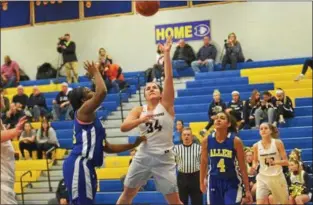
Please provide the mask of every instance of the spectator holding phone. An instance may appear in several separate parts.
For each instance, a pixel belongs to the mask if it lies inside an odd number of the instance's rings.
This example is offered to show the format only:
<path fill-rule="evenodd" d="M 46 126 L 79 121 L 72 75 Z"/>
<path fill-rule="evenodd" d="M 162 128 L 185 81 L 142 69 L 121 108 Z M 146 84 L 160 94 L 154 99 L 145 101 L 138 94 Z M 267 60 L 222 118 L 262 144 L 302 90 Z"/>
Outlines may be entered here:
<path fill-rule="evenodd" d="M 275 121 L 276 107 L 276 101 L 275 97 L 272 96 L 270 92 L 266 91 L 264 92 L 263 93 L 263 99 L 259 102 L 261 102 L 261 106 L 256 110 L 255 115 L 255 127 L 258 129 L 261 123 L 261 120 L 267 120 L 269 124 L 274 124 L 272 125 L 277 126 L 277 122 Z"/>
<path fill-rule="evenodd" d="M 226 52 L 223 58 L 222 63 L 222 70 L 225 70 L 227 64 L 229 64 L 231 65 L 231 69 L 236 69 L 237 67 L 237 63 L 240 62 L 244 62 L 245 60 L 242 49 L 241 45 L 238 40 L 237 42 L 237 37 L 235 33 L 231 33 L 228 35 L 228 39 L 226 45 L 225 43 L 225 48 Z"/>

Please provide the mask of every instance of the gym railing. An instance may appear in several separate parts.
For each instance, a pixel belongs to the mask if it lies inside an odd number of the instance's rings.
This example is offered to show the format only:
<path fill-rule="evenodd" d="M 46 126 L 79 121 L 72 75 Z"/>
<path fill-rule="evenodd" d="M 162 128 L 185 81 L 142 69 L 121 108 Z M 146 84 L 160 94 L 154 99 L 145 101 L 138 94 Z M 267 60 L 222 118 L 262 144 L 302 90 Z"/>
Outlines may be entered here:
<path fill-rule="evenodd" d="M 55 147 L 50 148 L 45 154 L 46 156 L 47 173 L 48 177 L 49 191 L 52 192 L 51 180 L 50 175 L 49 161 L 48 157 L 49 159 L 48 155 L 57 148 Z"/>
<path fill-rule="evenodd" d="M 29 169 L 28 171 L 21 175 L 20 180 L 21 191 L 22 199 L 22 204 L 24 205 L 24 193 L 23 180 L 22 180 L 24 176 L 26 176 L 29 172 L 30 176 L 31 177 L 32 177 L 32 173 Z"/>

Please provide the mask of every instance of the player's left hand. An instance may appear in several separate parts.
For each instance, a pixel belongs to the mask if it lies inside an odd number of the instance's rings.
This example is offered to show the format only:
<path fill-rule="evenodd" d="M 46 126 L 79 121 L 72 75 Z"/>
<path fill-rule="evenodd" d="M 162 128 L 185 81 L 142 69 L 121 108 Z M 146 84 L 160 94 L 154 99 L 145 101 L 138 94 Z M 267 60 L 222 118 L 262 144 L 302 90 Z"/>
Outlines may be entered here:
<path fill-rule="evenodd" d="M 253 199 L 252 195 L 250 191 L 246 191 L 245 194 L 245 203 L 248 204 L 252 204 L 253 203 Z"/>
<path fill-rule="evenodd" d="M 139 136 L 141 137 L 137 137 L 135 143 L 134 142 L 134 147 L 136 147 L 142 143 L 142 142 L 146 142 L 147 139 L 146 136 Z"/>

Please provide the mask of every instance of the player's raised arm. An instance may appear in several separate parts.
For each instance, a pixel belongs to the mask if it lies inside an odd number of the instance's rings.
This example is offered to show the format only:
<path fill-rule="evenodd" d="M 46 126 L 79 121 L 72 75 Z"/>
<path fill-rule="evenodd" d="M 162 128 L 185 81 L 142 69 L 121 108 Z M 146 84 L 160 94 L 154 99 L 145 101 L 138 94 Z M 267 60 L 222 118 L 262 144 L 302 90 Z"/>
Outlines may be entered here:
<path fill-rule="evenodd" d="M 19 119 L 18 123 L 14 129 L 5 130 L 1 130 L 1 143 L 12 139 L 19 136 L 23 130 L 24 124 L 26 123 L 27 119 L 27 117 L 25 116 L 20 119 Z M 2 129 L 3 126 L 1 120 L 0 121 L 0 128 Z"/>
<path fill-rule="evenodd" d="M 88 61 L 84 63 L 84 66 L 88 73 L 93 77 L 94 77 L 95 87 L 95 92 L 91 98 L 85 102 L 84 103 L 78 111 L 77 116 L 78 114 L 78 119 L 83 121 L 86 122 L 92 121 L 94 117 L 92 114 L 99 107 L 103 101 L 107 93 L 107 89 L 102 77 L 100 73 L 98 68 L 94 62 L 90 63 Z"/>
<path fill-rule="evenodd" d="M 118 153 L 133 149 L 134 148 L 141 144 L 141 143 L 146 141 L 147 140 L 145 136 L 140 136 L 139 138 L 138 136 L 135 142 L 136 143 L 130 144 L 111 144 L 106 141 L 105 143 L 104 150 L 107 153 Z"/>
<path fill-rule="evenodd" d="M 208 169 L 208 139 L 207 137 L 203 139 L 201 143 L 201 155 L 200 172 L 200 188 L 202 192 L 202 193 L 206 193 L 206 190 L 205 179 L 207 175 Z"/>
<path fill-rule="evenodd" d="M 165 75 L 164 82 L 164 89 L 162 99 L 162 103 L 164 107 L 168 110 L 172 109 L 174 105 L 175 92 L 174 89 L 173 77 L 172 64 L 170 54 L 171 49 L 172 45 L 172 38 L 173 37 L 169 36 L 165 44 L 160 46 L 164 53 L 164 71 Z"/>

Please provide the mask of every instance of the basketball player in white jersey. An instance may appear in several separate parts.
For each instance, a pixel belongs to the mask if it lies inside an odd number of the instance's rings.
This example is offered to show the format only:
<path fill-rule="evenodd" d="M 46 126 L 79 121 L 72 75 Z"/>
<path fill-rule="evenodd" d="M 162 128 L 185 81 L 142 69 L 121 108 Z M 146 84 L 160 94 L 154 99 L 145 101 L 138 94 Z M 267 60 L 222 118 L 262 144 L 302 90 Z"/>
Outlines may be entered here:
<path fill-rule="evenodd" d="M 10 140 L 20 135 L 23 130 L 23 126 L 26 121 L 26 117 L 24 117 L 20 119 L 18 123 L 14 129 L 6 130 L 2 123 L 0 118 L 1 141 L 1 204 L 17 204 L 17 202 L 15 198 L 14 186 L 15 178 L 15 165 L 14 150 L 12 144 Z M 3 97 L 1 94 L 0 99 L 0 109 L 3 109 L 4 103 Z"/>
<path fill-rule="evenodd" d="M 179 199 L 176 176 L 176 167 L 174 155 L 172 150 L 173 146 L 174 107 L 174 90 L 172 68 L 170 57 L 170 51 L 172 43 L 170 36 L 165 45 L 160 45 L 160 47 L 164 52 L 164 69 L 165 73 L 164 84 L 164 90 L 162 94 L 162 88 L 155 83 L 148 83 L 145 88 L 144 94 L 148 105 L 133 108 L 121 126 L 121 132 L 127 132 L 139 126 L 140 132 L 140 136 L 147 136 L 147 142 L 140 145 L 136 154 L 131 164 L 124 182 L 124 190 L 116 204 L 131 204 L 139 189 L 153 175 L 157 189 L 164 195 L 169 204 L 183 204 Z"/>
<path fill-rule="evenodd" d="M 256 178 L 257 183 L 256 192 L 256 204 L 269 204 L 268 199 L 270 192 L 273 196 L 274 204 L 288 204 L 288 199 L 289 195 L 288 190 L 288 186 L 284 175 L 282 166 L 288 166 L 288 161 L 286 152 L 284 146 L 283 142 L 277 138 L 278 133 L 277 128 L 267 123 L 263 123 L 260 127 L 260 134 L 262 139 L 253 146 L 254 152 L 254 156 L 253 167 L 254 171 L 259 164 L 259 173 Z"/>

